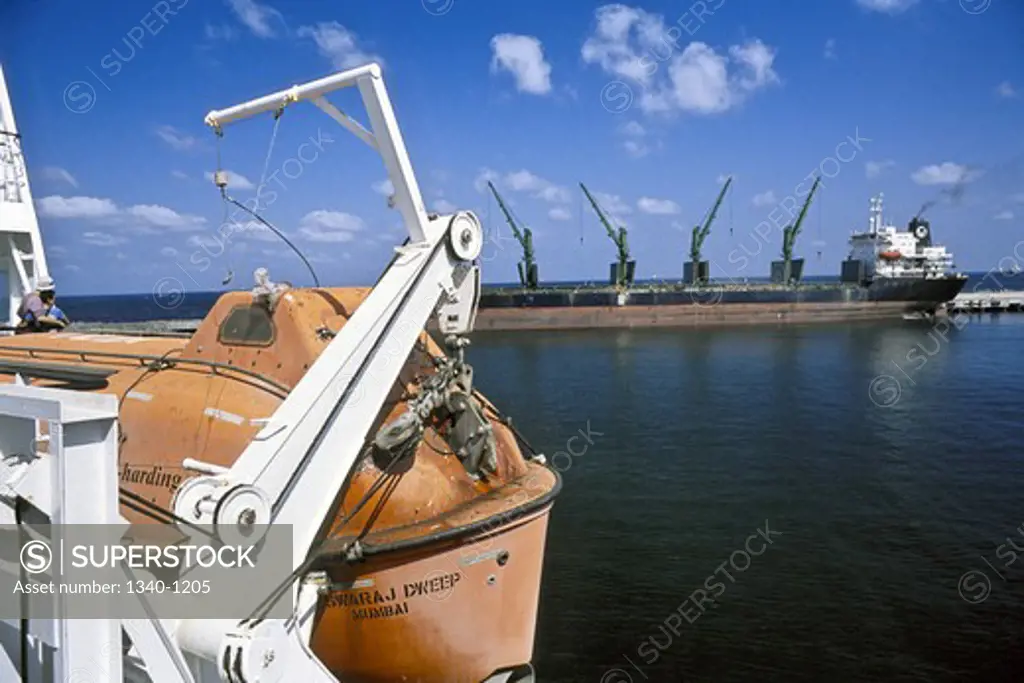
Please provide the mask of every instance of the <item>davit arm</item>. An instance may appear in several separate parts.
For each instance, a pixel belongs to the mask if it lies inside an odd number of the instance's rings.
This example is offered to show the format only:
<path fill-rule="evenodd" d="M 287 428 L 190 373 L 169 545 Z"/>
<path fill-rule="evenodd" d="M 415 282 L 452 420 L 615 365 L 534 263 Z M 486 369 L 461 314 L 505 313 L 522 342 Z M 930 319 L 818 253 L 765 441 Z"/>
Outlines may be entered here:
<path fill-rule="evenodd" d="M 308 99 L 381 154 L 395 190 L 394 204 L 403 215 L 411 239 L 378 283 L 229 470 L 193 478 L 180 487 L 174 502 L 175 514 L 196 523 L 211 524 L 223 535 L 245 534 L 264 524 L 292 525 L 294 536 L 292 568 L 301 569 L 320 531 L 320 523 L 333 511 L 336 498 L 363 450 L 365 439 L 412 349 L 432 315 L 437 315 L 440 331 L 456 339 L 472 330 L 479 296 L 480 271 L 475 263 L 484 239 L 479 221 L 471 212 L 428 218 L 378 65 L 370 64 L 207 115 L 206 122 L 215 127 Z M 254 623 L 185 621 L 176 636 L 184 648 L 214 662 L 241 661 L 248 681 L 278 681 L 286 662 L 288 680 L 321 681 L 336 680 L 308 649 L 308 636 L 297 617 L 285 622 L 270 620 Z M 370 119 L 372 133 L 323 99 L 333 89 L 358 87 Z M 233 680 L 231 671 L 219 670 L 223 681 Z M 298 611 L 301 615 L 304 598 L 300 592 Z"/>

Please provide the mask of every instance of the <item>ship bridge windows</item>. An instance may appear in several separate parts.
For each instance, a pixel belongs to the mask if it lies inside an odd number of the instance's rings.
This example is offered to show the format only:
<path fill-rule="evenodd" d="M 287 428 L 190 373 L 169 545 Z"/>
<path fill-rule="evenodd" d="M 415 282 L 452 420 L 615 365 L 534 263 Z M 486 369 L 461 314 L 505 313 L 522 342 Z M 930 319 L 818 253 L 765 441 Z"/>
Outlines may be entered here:
<path fill-rule="evenodd" d="M 276 338 L 276 328 L 271 314 L 265 306 L 254 304 L 243 304 L 234 307 L 222 322 L 218 331 L 218 341 L 222 344 L 228 345 L 257 346 L 263 347 L 270 346 Z"/>

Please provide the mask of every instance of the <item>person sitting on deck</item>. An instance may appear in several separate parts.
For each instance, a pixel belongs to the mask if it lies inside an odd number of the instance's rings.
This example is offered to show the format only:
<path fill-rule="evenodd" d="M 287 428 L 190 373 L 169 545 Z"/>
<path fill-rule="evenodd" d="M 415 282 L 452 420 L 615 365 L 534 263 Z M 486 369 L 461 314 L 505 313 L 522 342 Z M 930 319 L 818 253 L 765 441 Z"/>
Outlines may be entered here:
<path fill-rule="evenodd" d="M 69 325 L 70 321 L 64 312 L 54 304 L 49 307 L 48 315 L 53 318 L 59 321 L 64 323 L 65 326 Z"/>
<path fill-rule="evenodd" d="M 55 285 L 52 279 L 48 277 L 41 277 L 37 283 L 36 290 L 25 296 L 17 311 L 20 321 L 15 333 L 43 332 L 64 329 L 68 323 L 66 316 L 55 305 Z"/>

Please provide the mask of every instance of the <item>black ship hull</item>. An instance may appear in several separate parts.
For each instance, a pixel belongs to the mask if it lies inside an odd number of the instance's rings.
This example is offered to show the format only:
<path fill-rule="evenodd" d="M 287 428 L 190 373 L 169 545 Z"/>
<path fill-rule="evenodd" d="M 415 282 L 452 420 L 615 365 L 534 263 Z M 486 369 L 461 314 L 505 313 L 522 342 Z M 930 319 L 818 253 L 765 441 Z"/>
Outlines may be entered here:
<path fill-rule="evenodd" d="M 909 314 L 933 314 L 961 291 L 966 281 L 962 275 L 940 278 L 879 278 L 866 285 L 834 283 L 804 284 L 798 286 L 711 284 L 705 286 L 665 285 L 638 286 L 622 291 L 609 287 L 552 287 L 529 290 L 518 288 L 486 288 L 482 291 L 476 329 L 546 329 L 608 327 L 687 326 L 692 325 L 832 321 L 905 316 Z"/>

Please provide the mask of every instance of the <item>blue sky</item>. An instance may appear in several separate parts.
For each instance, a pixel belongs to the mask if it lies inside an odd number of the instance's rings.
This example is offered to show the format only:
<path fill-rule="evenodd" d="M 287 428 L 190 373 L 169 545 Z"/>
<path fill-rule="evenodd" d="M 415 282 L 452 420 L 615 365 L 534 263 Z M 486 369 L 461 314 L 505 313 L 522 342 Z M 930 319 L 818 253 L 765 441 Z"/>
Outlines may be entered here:
<path fill-rule="evenodd" d="M 869 197 L 884 190 L 888 216 L 901 225 L 927 200 L 944 198 L 928 213 L 937 239 L 951 247 L 961 270 L 988 270 L 1015 253 L 1024 257 L 1024 53 L 1024 5 L 1008 0 L 837 0 L 810 2 L 715 0 L 614 5 L 570 0 L 471 0 L 332 1 L 170 0 L 153 3 L 81 3 L 70 0 L 0 1 L 0 53 L 21 131 L 52 273 L 65 294 L 219 289 L 229 270 L 235 274 L 229 287 L 250 287 L 252 269 L 267 265 L 273 278 L 307 285 L 311 280 L 298 258 L 265 232 L 250 229 L 217 242 L 225 207 L 207 174 L 217 167 L 215 136 L 202 124 L 205 113 L 373 59 L 379 60 L 428 206 L 443 212 L 455 207 L 476 210 L 491 236 L 483 261 L 485 282 L 514 281 L 519 251 L 482 184 L 490 178 L 532 230 L 542 279 L 602 279 L 616 251 L 577 187 L 582 180 L 629 232 L 639 277 L 678 278 L 688 254 L 690 228 L 704 217 L 726 174 L 735 180 L 704 249 L 715 277 L 763 277 L 780 249 L 783 209 L 805 193 L 812 173 L 825 174 L 796 248 L 813 274 L 837 273 L 849 232 L 866 226 Z M 387 208 L 384 166 L 368 148 L 307 103 L 284 113 L 267 168 L 276 197 L 262 215 L 298 243 L 325 284 L 373 283 L 403 232 L 398 213 Z M 220 146 L 221 167 L 232 173 L 234 197 L 252 198 L 270 148 L 273 120 L 265 115 L 227 128 Z M 365 121 L 359 101 L 342 92 L 333 101 Z M 962 181 L 968 188 L 955 202 L 942 193 Z"/>

